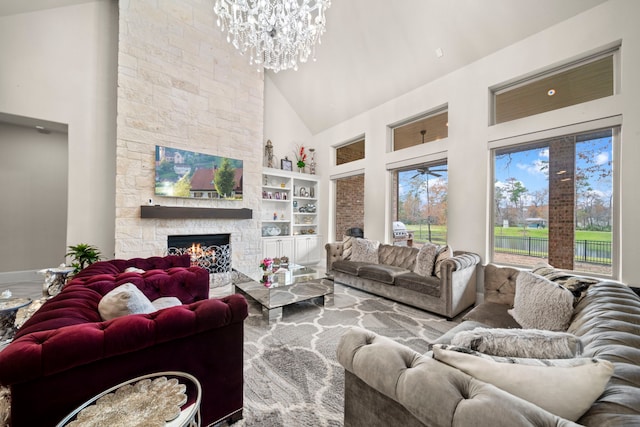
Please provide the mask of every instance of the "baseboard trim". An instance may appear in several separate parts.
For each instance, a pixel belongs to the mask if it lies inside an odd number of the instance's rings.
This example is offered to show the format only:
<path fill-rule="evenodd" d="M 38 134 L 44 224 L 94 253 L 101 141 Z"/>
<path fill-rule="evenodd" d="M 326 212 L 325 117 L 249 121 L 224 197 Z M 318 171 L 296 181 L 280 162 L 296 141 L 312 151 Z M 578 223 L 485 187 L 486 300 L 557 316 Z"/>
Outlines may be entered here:
<path fill-rule="evenodd" d="M 24 271 L 4 272 L 0 272 L 0 284 L 12 283 L 17 282 L 40 282 L 44 280 L 44 276 L 37 272 L 41 270 L 26 270 Z"/>

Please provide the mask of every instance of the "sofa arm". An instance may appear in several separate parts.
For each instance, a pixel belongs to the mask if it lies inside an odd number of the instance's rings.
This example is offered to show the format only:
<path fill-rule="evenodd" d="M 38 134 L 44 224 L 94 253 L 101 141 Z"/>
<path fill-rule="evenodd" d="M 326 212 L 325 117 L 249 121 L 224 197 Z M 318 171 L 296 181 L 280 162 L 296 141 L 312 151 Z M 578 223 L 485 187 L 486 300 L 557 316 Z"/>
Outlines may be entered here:
<path fill-rule="evenodd" d="M 340 260 L 342 260 L 343 252 L 343 242 L 336 242 L 330 243 L 325 244 L 326 256 L 326 272 L 329 273 L 332 269 L 333 262 Z"/>
<path fill-rule="evenodd" d="M 401 405 L 417 421 L 428 426 L 445 426 L 460 427 L 472 425 L 479 426 L 578 426 L 573 423 L 558 417 L 532 404 L 436 360 L 426 355 L 422 355 L 399 343 L 366 330 L 354 326 L 341 337 L 337 350 L 337 357 L 340 364 L 369 387 Z M 350 388 L 345 387 L 345 406 L 349 399 L 367 399 L 361 396 L 349 395 Z M 365 409 L 371 412 L 385 411 L 383 407 L 373 407 Z M 349 425 L 352 414 L 345 414 L 345 425 Z M 398 419 L 398 424 L 415 424 Z"/>
<path fill-rule="evenodd" d="M 443 261 L 440 267 L 441 287 L 441 296 L 446 300 L 446 313 L 441 313 L 449 318 L 453 318 L 461 312 L 475 303 L 477 290 L 476 269 L 481 260 L 480 255 L 469 252 L 456 251 L 452 257 Z"/>
<path fill-rule="evenodd" d="M 219 299 L 210 299 L 164 309 L 148 314 L 136 314 L 119 317 L 108 321 L 83 323 L 54 329 L 35 332 L 19 337 L 0 353 L 0 384 L 7 385 L 23 382 L 36 378 L 55 374 L 79 366 L 89 364 L 96 361 L 136 351 L 173 340 L 197 334 L 210 329 L 222 328 L 230 324 L 243 322 L 248 314 L 247 301 L 240 295 L 235 294 Z"/>

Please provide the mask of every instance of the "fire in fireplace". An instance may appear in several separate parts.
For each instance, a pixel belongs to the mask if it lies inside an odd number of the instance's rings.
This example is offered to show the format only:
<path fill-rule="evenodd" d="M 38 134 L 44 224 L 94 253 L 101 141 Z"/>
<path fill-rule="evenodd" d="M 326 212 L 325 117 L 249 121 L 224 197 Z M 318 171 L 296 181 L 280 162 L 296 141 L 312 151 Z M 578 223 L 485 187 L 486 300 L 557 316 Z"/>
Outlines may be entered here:
<path fill-rule="evenodd" d="M 168 245 L 167 254 L 172 255 L 179 255 L 190 254 L 192 265 L 197 265 L 206 269 L 211 273 L 223 273 L 231 271 L 231 257 L 230 234 L 208 234 L 206 235 L 180 235 L 168 236 Z"/>

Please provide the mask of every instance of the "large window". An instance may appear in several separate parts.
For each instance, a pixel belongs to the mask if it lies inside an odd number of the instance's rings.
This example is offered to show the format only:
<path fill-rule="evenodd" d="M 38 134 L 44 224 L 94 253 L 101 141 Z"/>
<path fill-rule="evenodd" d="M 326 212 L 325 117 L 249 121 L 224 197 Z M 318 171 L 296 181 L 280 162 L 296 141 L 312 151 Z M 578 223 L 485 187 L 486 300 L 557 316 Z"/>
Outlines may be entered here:
<path fill-rule="evenodd" d="M 499 263 L 528 266 L 544 261 L 557 268 L 608 275 L 612 275 L 613 197 L 613 146 L 617 128 L 600 130 L 564 136 L 514 147 L 501 148 L 494 151 L 494 249 L 493 260 Z"/>
<path fill-rule="evenodd" d="M 365 139 L 360 139 L 336 148 L 336 165 L 339 165 L 363 159 L 365 158 Z"/>
<path fill-rule="evenodd" d="M 396 191 L 396 216 L 394 221 L 402 222 L 413 235 L 413 245 L 420 246 L 426 242 L 441 244 L 447 243 L 447 207 L 448 179 L 447 164 L 446 161 L 426 164 L 394 171 L 394 179 Z"/>

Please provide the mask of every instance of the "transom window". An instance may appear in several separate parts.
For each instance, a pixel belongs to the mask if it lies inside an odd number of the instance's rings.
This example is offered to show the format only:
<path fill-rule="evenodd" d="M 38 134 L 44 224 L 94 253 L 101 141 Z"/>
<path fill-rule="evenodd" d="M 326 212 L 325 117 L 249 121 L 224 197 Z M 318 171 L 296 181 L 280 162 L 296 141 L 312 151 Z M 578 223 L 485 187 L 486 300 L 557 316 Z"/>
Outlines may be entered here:
<path fill-rule="evenodd" d="M 392 151 L 395 151 L 422 144 L 446 138 L 448 137 L 448 111 L 437 110 L 438 111 L 421 118 L 393 128 L 393 144 Z"/>

